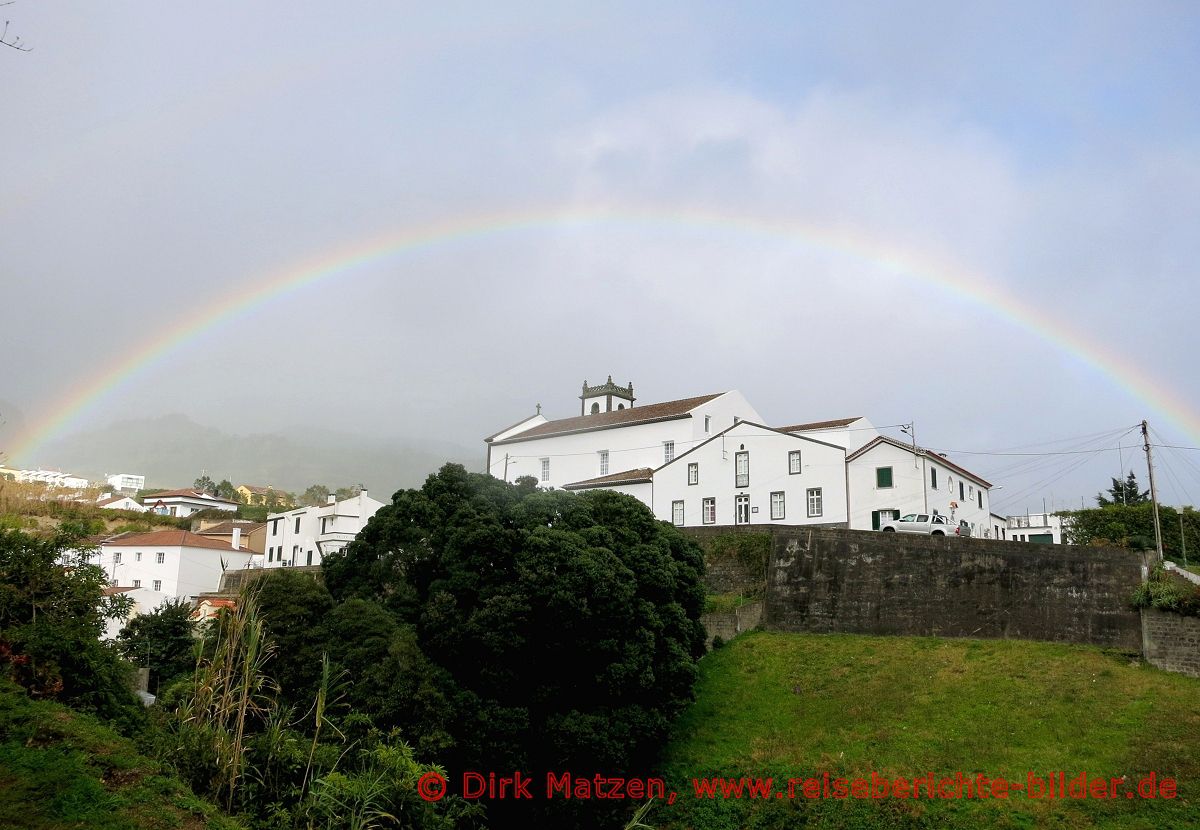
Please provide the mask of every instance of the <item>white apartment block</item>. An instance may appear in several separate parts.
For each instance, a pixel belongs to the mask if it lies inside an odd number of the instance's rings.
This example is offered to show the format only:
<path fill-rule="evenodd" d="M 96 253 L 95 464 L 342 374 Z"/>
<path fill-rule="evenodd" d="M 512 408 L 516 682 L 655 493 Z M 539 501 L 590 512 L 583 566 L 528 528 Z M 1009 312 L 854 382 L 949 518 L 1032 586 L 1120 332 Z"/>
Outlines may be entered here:
<path fill-rule="evenodd" d="M 124 510 L 136 512 L 144 512 L 148 509 L 129 495 L 115 495 L 111 493 L 106 493 L 97 501 L 96 506 L 103 509 Z"/>
<path fill-rule="evenodd" d="M 115 491 L 126 494 L 132 495 L 145 488 L 145 476 L 141 475 L 120 473 L 106 475 L 106 479 L 107 485 Z"/>
<path fill-rule="evenodd" d="M 1007 516 L 1007 539 L 1014 541 L 1021 541 L 1045 544 L 1064 544 L 1064 529 L 1069 527 L 1069 519 L 1065 524 L 1063 517 L 1050 513 L 1033 513 L 1020 516 Z"/>
<path fill-rule="evenodd" d="M 908 513 L 935 512 L 969 523 L 975 536 L 990 528 L 989 483 L 942 456 L 881 435 L 867 418 L 857 417 L 770 428 L 740 393 L 733 391 L 635 407 L 632 384 L 620 387 L 610 379 L 599 387 L 583 386 L 580 415 L 551 421 L 540 412 L 485 439 L 488 472 L 509 482 L 532 475 L 541 486 L 577 491 L 602 488 L 630 494 L 645 503 L 658 518 L 683 526 L 749 524 L 836 525 L 858 529 L 878 529 L 883 521 Z"/>
<path fill-rule="evenodd" d="M 180 530 L 165 530 L 147 533 L 123 535 L 106 540 L 100 545 L 99 563 L 114 587 L 142 588 L 170 597 L 194 601 L 199 594 L 219 590 L 222 572 L 245 568 L 251 564 L 255 553 L 241 544 L 237 533 L 229 542 Z"/>
<path fill-rule="evenodd" d="M 320 565 L 323 557 L 346 547 L 365 526 L 370 519 L 384 504 L 368 495 L 365 490 L 353 497 L 339 501 L 331 495 L 326 505 L 299 508 L 280 513 L 270 514 L 267 519 L 265 567 L 309 566 Z"/>
<path fill-rule="evenodd" d="M 90 482 L 85 478 L 58 471 L 38 469 L 40 470 L 21 470 L 17 472 L 16 477 L 17 482 L 33 482 L 45 484 L 48 488 L 80 490 L 85 489 L 90 486 Z"/>

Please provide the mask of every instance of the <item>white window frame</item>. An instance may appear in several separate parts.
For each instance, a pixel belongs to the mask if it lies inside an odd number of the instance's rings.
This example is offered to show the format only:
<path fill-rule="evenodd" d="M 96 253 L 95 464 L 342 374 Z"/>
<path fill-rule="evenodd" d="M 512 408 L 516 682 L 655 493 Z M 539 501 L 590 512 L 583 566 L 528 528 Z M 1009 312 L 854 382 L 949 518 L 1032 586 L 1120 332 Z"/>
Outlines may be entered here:
<path fill-rule="evenodd" d="M 141 580 L 139 579 L 133 579 L 132 582 L 132 587 L 136 589 L 137 588 L 141 588 Z"/>
<path fill-rule="evenodd" d="M 788 467 L 790 476 L 802 473 L 802 456 L 800 450 L 791 450 L 788 454 Z"/>
<path fill-rule="evenodd" d="M 704 415 L 704 432 L 707 434 L 711 432 L 711 415 Z"/>
<path fill-rule="evenodd" d="M 549 481 L 550 473 L 550 460 L 548 457 L 540 458 L 540 481 L 545 482 Z"/>
<path fill-rule="evenodd" d="M 135 552 L 135 561 L 137 562 L 141 562 L 142 560 L 142 552 L 138 551 L 139 552 Z"/>
<path fill-rule="evenodd" d="M 702 524 L 716 524 L 716 497 L 707 497 L 702 500 Z"/>
<path fill-rule="evenodd" d="M 119 550 L 113 553 L 113 565 L 121 564 L 122 558 L 122 554 Z"/>
<path fill-rule="evenodd" d="M 153 591 L 160 592 L 162 588 L 162 580 L 158 579 L 153 581 Z"/>
<path fill-rule="evenodd" d="M 668 441 L 663 441 L 664 460 L 664 464 L 672 462 L 675 457 L 675 443 L 672 439 Z"/>
<path fill-rule="evenodd" d="M 683 500 L 676 500 L 672 502 L 672 521 L 675 526 L 684 526 L 685 522 L 685 509 Z"/>
<path fill-rule="evenodd" d="M 784 491 L 775 491 L 770 493 L 770 516 L 772 520 L 783 520 L 786 516 L 786 497 Z"/>
<path fill-rule="evenodd" d="M 601 450 L 599 453 L 599 476 L 605 476 L 609 475 L 609 450 Z"/>
<path fill-rule="evenodd" d="M 808 508 L 807 514 L 810 518 L 823 516 L 823 495 L 822 488 L 809 488 L 806 493 L 807 508 Z"/>
<path fill-rule="evenodd" d="M 749 458 L 749 452 L 744 450 L 735 452 L 735 487 L 740 488 L 749 487 L 750 483 Z M 744 472 L 740 469 L 744 465 Z"/>
<path fill-rule="evenodd" d="M 698 466 L 698 462 L 692 462 L 688 464 L 687 473 L 687 483 L 689 486 L 698 485 L 699 481 Z"/>
<path fill-rule="evenodd" d="M 165 552 L 156 552 L 156 564 L 164 564 L 165 560 Z"/>

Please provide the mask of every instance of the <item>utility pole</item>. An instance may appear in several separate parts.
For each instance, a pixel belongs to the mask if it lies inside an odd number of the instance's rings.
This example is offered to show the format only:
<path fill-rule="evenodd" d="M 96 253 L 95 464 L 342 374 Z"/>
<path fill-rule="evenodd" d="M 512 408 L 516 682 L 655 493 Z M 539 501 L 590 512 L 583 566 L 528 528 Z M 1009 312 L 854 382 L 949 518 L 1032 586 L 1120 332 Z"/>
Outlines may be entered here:
<path fill-rule="evenodd" d="M 505 457 L 504 474 L 503 479 L 507 484 L 508 480 L 508 473 L 509 453 L 506 452 Z"/>
<path fill-rule="evenodd" d="M 1184 529 L 1183 514 L 1181 510 L 1178 516 L 1180 524 L 1181 547 L 1182 551 L 1183 566 L 1186 571 L 1187 568 L 1186 543 L 1186 538 L 1184 534 Z"/>
<path fill-rule="evenodd" d="M 918 465 L 918 449 L 915 434 L 915 418 L 912 422 L 901 426 L 901 431 L 910 435 L 914 462 L 914 469 L 921 470 L 921 487 L 923 498 L 924 512 L 928 514 L 928 485 L 926 479 L 925 460 L 923 457 Z"/>
<path fill-rule="evenodd" d="M 1148 422 L 1144 419 L 1141 423 L 1141 430 L 1144 441 L 1144 449 L 1147 459 L 1150 489 L 1153 511 L 1153 518 L 1158 559 L 1160 563 L 1164 560 L 1161 529 L 1151 450 L 1148 435 Z"/>

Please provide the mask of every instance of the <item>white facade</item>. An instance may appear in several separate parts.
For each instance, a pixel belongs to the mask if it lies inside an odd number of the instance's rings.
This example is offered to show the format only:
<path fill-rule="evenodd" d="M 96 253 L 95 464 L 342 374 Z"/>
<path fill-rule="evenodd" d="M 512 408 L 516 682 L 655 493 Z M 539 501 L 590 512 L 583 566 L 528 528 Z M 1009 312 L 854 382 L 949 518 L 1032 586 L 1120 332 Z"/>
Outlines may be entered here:
<path fill-rule="evenodd" d="M 176 490 L 147 495 L 142 501 L 147 510 L 162 515 L 186 517 L 198 512 L 212 509 L 235 513 L 239 503 L 217 497 L 203 491 L 189 490 Z"/>
<path fill-rule="evenodd" d="M 561 488 L 569 484 L 623 471 L 644 468 L 656 469 L 732 425 L 737 420 L 759 421 L 759 415 L 739 392 L 731 392 L 698 398 L 693 405 L 683 402 L 673 408 L 666 404 L 586 415 L 550 422 L 539 414 L 488 439 L 488 470 L 493 476 L 512 482 L 523 476 L 534 476 L 541 487 Z M 557 430 L 549 434 L 537 434 L 540 429 Z M 522 437 L 527 432 L 534 432 L 534 436 Z"/>
<path fill-rule="evenodd" d="M 35 482 L 44 484 L 51 488 L 81 490 L 91 486 L 87 479 L 59 471 L 40 470 L 19 470 L 16 475 L 16 480 L 20 482 Z"/>
<path fill-rule="evenodd" d="M 984 538 L 988 538 L 1000 540 L 1008 539 L 1008 518 L 992 512 L 989 518 L 989 531 L 983 534 Z"/>
<path fill-rule="evenodd" d="M 633 406 L 632 387 L 615 387 L 610 381 L 602 387 L 584 387 L 581 403 L 586 415 L 549 421 L 539 413 L 486 439 L 488 473 L 513 483 L 522 476 L 533 476 L 541 487 L 580 490 L 603 488 L 630 494 L 647 504 L 659 519 L 687 526 L 779 523 L 784 525 L 837 524 L 857 529 L 878 529 L 885 521 L 909 513 L 938 513 L 967 523 L 977 537 L 991 529 L 989 483 L 943 457 L 881 435 L 867 418 L 855 417 L 774 428 L 763 426 L 755 409 L 737 391 L 638 407 Z"/>
<path fill-rule="evenodd" d="M 246 568 L 253 561 L 254 551 L 185 531 L 158 531 L 156 532 L 115 537 L 102 543 L 98 563 L 105 571 L 114 586 L 148 589 L 172 598 L 182 598 L 193 602 L 199 594 L 218 590 L 223 571 Z"/>
<path fill-rule="evenodd" d="M 115 640 L 123 629 L 134 617 L 150 613 L 170 598 L 167 594 L 144 587 L 142 588 L 125 588 L 109 590 L 131 599 L 133 604 L 129 612 L 123 618 L 109 619 L 105 620 L 105 629 L 102 639 L 109 640 Z"/>
<path fill-rule="evenodd" d="M 314 507 L 306 507 L 268 515 L 265 541 L 266 553 L 262 564 L 266 567 L 309 566 L 321 564 L 323 556 L 343 549 L 366 525 L 369 520 L 384 504 L 362 492 L 358 495 L 338 502 L 331 496 L 327 504 Z"/>
<path fill-rule="evenodd" d="M 653 510 L 657 518 L 682 526 L 750 524 L 817 525 L 846 523 L 846 454 L 844 448 L 805 437 L 788 434 L 750 422 L 740 422 L 653 472 Z"/>
<path fill-rule="evenodd" d="M 132 474 L 122 474 L 111 474 L 106 476 L 106 481 L 109 487 L 118 492 L 129 494 L 135 494 L 139 491 L 145 488 L 145 476 Z"/>
<path fill-rule="evenodd" d="M 1063 532 L 1064 528 L 1064 521 L 1062 517 L 1051 513 L 1039 513 L 1020 516 L 1008 516 L 1007 521 L 1007 539 L 1014 541 L 1021 541 L 1048 544 L 1064 544 Z"/>
<path fill-rule="evenodd" d="M 966 521 L 971 527 L 973 536 L 981 536 L 991 525 L 989 494 L 990 484 L 940 456 L 921 449 L 915 452 L 910 446 L 886 437 L 880 437 L 851 454 L 847 460 L 851 529 L 876 529 L 887 520 L 911 513 L 939 514 L 951 517 L 955 523 Z"/>

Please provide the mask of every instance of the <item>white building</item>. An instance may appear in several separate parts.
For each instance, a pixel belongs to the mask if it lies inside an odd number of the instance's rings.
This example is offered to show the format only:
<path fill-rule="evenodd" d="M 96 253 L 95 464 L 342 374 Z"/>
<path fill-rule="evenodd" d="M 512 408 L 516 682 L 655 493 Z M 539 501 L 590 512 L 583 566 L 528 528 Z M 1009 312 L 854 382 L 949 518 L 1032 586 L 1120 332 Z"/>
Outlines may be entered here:
<path fill-rule="evenodd" d="M 948 515 L 954 522 L 965 521 L 970 525 L 973 536 L 980 537 L 991 525 L 989 494 L 991 484 L 940 455 L 885 436 L 878 436 L 847 456 L 850 500 L 850 529 L 879 529 L 881 523 L 911 513 Z"/>
<path fill-rule="evenodd" d="M 1008 540 L 1031 542 L 1045 544 L 1064 544 L 1064 526 L 1069 529 L 1069 519 L 1065 524 L 1063 517 L 1050 513 L 1040 513 L 1007 517 L 1007 536 Z"/>
<path fill-rule="evenodd" d="M 574 491 L 603 488 L 630 494 L 647 504 L 658 518 L 686 526 L 740 524 L 834 524 L 859 529 L 878 529 L 883 521 L 908 513 L 939 513 L 968 522 L 977 536 L 990 526 L 989 482 L 941 456 L 881 435 L 863 416 L 769 428 L 740 393 L 733 391 L 635 407 L 632 385 L 617 387 L 610 378 L 605 385 L 582 387 L 581 415 L 552 421 L 538 413 L 487 438 L 487 472 L 510 483 L 523 476 L 534 476 L 542 487 L 558 487 Z"/>
<path fill-rule="evenodd" d="M 132 495 L 145 488 L 145 476 L 132 474 L 107 474 L 106 481 L 109 487 L 118 492 Z"/>
<path fill-rule="evenodd" d="M 845 496 L 846 479 L 845 448 L 788 433 L 748 421 L 738 421 L 653 470 L 641 470 L 637 479 L 605 484 L 603 478 L 565 485 L 569 491 L 603 487 L 625 491 L 647 503 L 658 518 L 680 526 L 746 524 L 842 524 L 847 521 Z"/>
<path fill-rule="evenodd" d="M 147 533 L 123 535 L 106 540 L 100 546 L 99 564 L 107 573 L 110 583 L 116 587 L 145 588 L 172 598 L 183 598 L 193 602 L 199 594 L 218 591 L 223 571 L 247 568 L 254 556 L 253 551 L 241 545 L 237 533 L 230 542 L 179 530 L 166 530 Z"/>
<path fill-rule="evenodd" d="M 369 520 L 384 504 L 369 496 L 364 489 L 358 495 L 339 501 L 331 495 L 326 505 L 299 508 L 281 513 L 270 514 L 267 519 L 265 567 L 274 567 L 319 565 L 324 555 L 342 550 L 366 525 Z"/>
<path fill-rule="evenodd" d="M 162 515 L 186 517 L 198 512 L 211 509 L 234 512 L 238 509 L 239 503 L 214 496 L 206 492 L 193 489 L 180 489 L 160 492 L 145 496 L 142 503 L 149 511 Z"/>
<path fill-rule="evenodd" d="M 134 511 L 137 512 L 144 512 L 148 509 L 129 495 L 115 495 L 111 493 L 106 493 L 97 501 L 96 506 L 105 509 Z"/>
<path fill-rule="evenodd" d="M 91 485 L 87 479 L 64 472 L 40 469 L 38 470 L 21 470 L 17 472 L 16 477 L 17 482 L 35 482 L 44 484 L 49 488 L 80 490 L 85 489 Z"/>
<path fill-rule="evenodd" d="M 1008 538 L 1008 518 L 992 512 L 989 518 L 990 525 L 988 533 L 983 534 L 985 538 L 1004 540 Z"/>
<path fill-rule="evenodd" d="M 590 479 L 642 468 L 656 469 L 743 419 L 761 423 L 758 414 L 737 391 L 712 394 L 635 408 L 632 385 L 620 388 L 610 380 L 599 387 L 584 386 L 580 407 L 590 414 L 551 421 L 538 413 L 485 439 L 487 446 L 487 470 L 494 476 L 512 482 L 523 476 L 534 476 L 542 487 L 561 487 Z"/>

